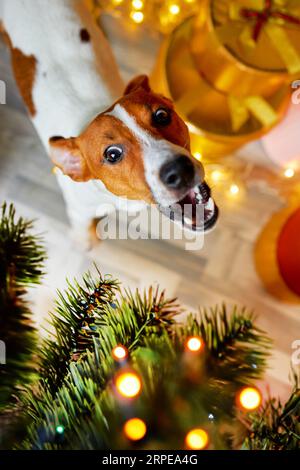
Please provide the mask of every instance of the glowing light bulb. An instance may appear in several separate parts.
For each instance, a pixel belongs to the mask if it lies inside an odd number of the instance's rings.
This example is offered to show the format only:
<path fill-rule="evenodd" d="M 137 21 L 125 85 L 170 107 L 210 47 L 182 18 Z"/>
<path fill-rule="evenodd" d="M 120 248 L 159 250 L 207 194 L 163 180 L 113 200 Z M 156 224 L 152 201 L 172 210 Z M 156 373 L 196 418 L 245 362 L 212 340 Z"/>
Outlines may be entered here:
<path fill-rule="evenodd" d="M 236 184 L 232 184 L 229 189 L 230 193 L 230 194 L 234 196 L 238 194 L 240 190 L 239 186 Z"/>
<path fill-rule="evenodd" d="M 201 153 L 197 151 L 198 152 L 194 152 L 193 155 L 198 161 L 202 160 L 202 155 Z"/>
<path fill-rule="evenodd" d="M 179 14 L 180 10 L 180 6 L 176 4 L 172 4 L 171 6 L 170 4 L 169 10 L 172 15 L 176 15 Z"/>
<path fill-rule="evenodd" d="M 123 428 L 124 433 L 127 438 L 131 440 L 136 441 L 141 440 L 145 435 L 147 431 L 147 429 L 146 425 L 144 421 L 138 418 L 134 418 L 127 420 Z"/>
<path fill-rule="evenodd" d="M 288 168 L 284 171 L 284 175 L 286 178 L 290 178 L 294 177 L 295 173 L 295 170 L 292 168 Z"/>
<path fill-rule="evenodd" d="M 142 0 L 132 0 L 132 4 L 133 8 L 136 8 L 134 9 L 139 10 L 143 8 L 144 4 Z"/>
<path fill-rule="evenodd" d="M 117 361 L 121 361 L 127 358 L 128 354 L 128 353 L 127 349 L 123 346 L 121 345 L 117 345 L 112 351 L 113 358 Z"/>
<path fill-rule="evenodd" d="M 207 432 L 200 428 L 196 428 L 192 430 L 186 435 L 185 441 L 186 445 L 189 449 L 196 450 L 201 450 L 207 447 L 209 440 Z"/>
<path fill-rule="evenodd" d="M 59 424 L 56 428 L 56 433 L 59 434 L 63 434 L 65 429 L 64 430 L 64 426 L 60 425 Z"/>
<path fill-rule="evenodd" d="M 200 338 L 195 336 L 196 337 L 190 337 L 187 341 L 186 345 L 188 350 L 192 352 L 199 352 L 202 348 L 203 344 Z"/>
<path fill-rule="evenodd" d="M 213 172 L 212 170 L 211 176 L 210 174 L 212 180 L 215 182 L 217 182 L 221 180 L 222 176 L 222 172 L 219 170 L 214 170 Z"/>
<path fill-rule="evenodd" d="M 134 22 L 138 24 L 143 22 L 144 18 L 144 14 L 142 12 L 138 11 L 133 11 L 135 12 L 131 12 L 130 16 Z"/>
<path fill-rule="evenodd" d="M 260 406 L 262 398 L 260 393 L 256 388 L 250 387 L 246 387 L 239 393 L 238 400 L 240 404 L 244 409 L 249 410 L 254 410 Z"/>
<path fill-rule="evenodd" d="M 141 381 L 138 375 L 133 372 L 125 372 L 120 374 L 119 374 L 116 379 L 116 386 L 117 390 L 120 394 L 121 395 L 127 398 L 133 398 L 137 396 L 141 390 L 142 386 Z"/>

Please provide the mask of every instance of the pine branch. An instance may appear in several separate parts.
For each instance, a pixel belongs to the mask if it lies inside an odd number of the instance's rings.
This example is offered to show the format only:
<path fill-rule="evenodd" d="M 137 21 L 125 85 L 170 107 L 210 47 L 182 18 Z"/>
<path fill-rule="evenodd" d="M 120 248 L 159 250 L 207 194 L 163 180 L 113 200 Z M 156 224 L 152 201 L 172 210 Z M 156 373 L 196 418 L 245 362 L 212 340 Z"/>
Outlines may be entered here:
<path fill-rule="evenodd" d="M 253 376 L 252 370 L 243 371 L 241 380 L 239 373 L 232 374 L 231 363 L 237 365 L 249 354 L 250 346 L 257 352 L 262 365 L 266 345 L 265 336 L 250 322 L 248 314 L 235 310 L 230 318 L 224 310 L 215 310 L 210 318 L 206 312 L 197 319 L 190 318 L 185 326 L 178 327 L 174 322 L 175 315 L 181 311 L 175 301 L 166 300 L 163 293 L 151 290 L 143 294 L 126 292 L 113 302 L 101 303 L 101 315 L 94 323 L 88 349 L 84 346 L 78 358 L 71 354 L 74 341 L 78 338 L 74 313 L 78 313 L 77 302 L 83 295 L 77 283 L 74 289 L 70 287 L 72 294 L 59 301 L 60 309 L 55 312 L 52 322 L 60 333 L 57 351 L 61 351 L 62 338 L 72 338 L 66 341 L 63 357 L 68 357 L 64 365 L 63 380 L 51 390 L 42 379 L 35 391 L 29 390 L 24 400 L 24 409 L 33 417 L 33 422 L 21 447 L 28 449 L 81 449 L 130 448 L 130 443 L 126 441 L 120 429 L 128 413 L 116 396 L 113 378 L 120 368 L 113 358 L 112 349 L 120 343 L 129 350 L 129 359 L 126 366 L 136 370 L 143 382 L 143 392 L 130 410 L 130 414 L 142 417 L 152 430 L 151 437 L 159 442 L 160 448 L 181 448 L 185 433 L 191 427 L 199 425 L 209 428 L 215 422 L 212 446 L 216 448 L 230 448 L 232 440 L 230 428 L 235 411 L 236 392 L 246 380 L 251 380 Z M 205 352 L 197 356 L 189 356 L 185 350 L 186 339 L 193 334 L 200 335 L 206 344 Z M 56 348 L 54 340 L 44 345 L 49 362 L 43 369 L 43 377 L 49 377 L 46 370 L 61 371 L 52 359 L 52 351 Z M 88 294 L 97 286 L 90 279 L 86 284 Z M 56 431 L 58 424 L 66 429 L 62 437 Z M 222 371 L 221 379 L 216 375 L 217 367 Z M 97 305 L 92 308 L 93 315 L 97 317 Z M 221 352 L 230 356 L 225 359 L 219 356 Z M 213 374 L 210 370 L 210 360 L 214 365 Z M 255 378 L 260 373 L 256 369 Z"/>
<path fill-rule="evenodd" d="M 19 385 L 23 385 L 31 380 L 34 369 L 32 362 L 32 355 L 36 340 L 35 331 L 31 323 L 31 313 L 25 298 L 28 288 L 38 284 L 42 276 L 45 257 L 45 252 L 41 244 L 41 238 L 29 234 L 34 224 L 21 218 L 16 219 L 15 210 L 13 206 L 8 207 L 3 203 L 1 214 L 0 227 L 0 339 L 6 346 L 6 364 L 0 365 L 0 408 L 8 404 L 9 399 Z"/>
<path fill-rule="evenodd" d="M 288 401 L 283 405 L 279 399 L 269 398 L 264 405 L 260 408 L 258 412 L 250 414 L 246 423 L 248 430 L 248 436 L 245 440 L 243 447 L 248 450 L 300 450 L 300 391 L 298 379 L 294 374 L 294 388 Z"/>
<path fill-rule="evenodd" d="M 98 335 L 98 330 L 104 326 L 104 314 L 108 305 L 115 307 L 114 303 L 116 294 L 118 290 L 118 282 L 108 277 L 103 278 L 98 270 L 98 275 L 95 281 L 88 272 L 83 278 L 83 285 L 81 285 L 75 280 L 73 285 L 68 281 L 68 289 L 64 292 L 58 292 L 58 298 L 55 311 L 50 317 L 50 325 L 55 334 L 51 333 L 49 339 L 46 339 L 41 352 L 41 362 L 40 373 L 44 386 L 54 394 L 62 384 L 69 370 L 70 362 L 77 361 L 89 350 L 93 349 L 93 338 Z"/>
<path fill-rule="evenodd" d="M 197 316 L 190 315 L 185 327 L 177 330 L 177 340 L 178 344 L 184 344 L 188 336 L 198 336 L 202 338 L 207 352 L 207 367 L 211 377 L 215 377 L 219 381 L 221 386 L 222 380 L 230 380 L 240 385 L 248 383 L 260 378 L 266 366 L 266 361 L 271 344 L 271 342 L 267 335 L 255 325 L 255 319 L 252 314 L 247 312 L 244 307 L 240 310 L 235 306 L 229 315 L 224 304 L 221 308 L 217 306 L 209 311 L 205 309 L 201 310 Z"/>
<path fill-rule="evenodd" d="M 47 439 L 55 446 L 54 428 L 46 423 L 73 422 L 84 421 L 98 409 L 98 396 L 105 388 L 114 368 L 112 350 L 116 345 L 121 344 L 131 351 L 144 344 L 147 338 L 152 335 L 158 338 L 172 324 L 174 316 L 181 311 L 175 300 L 167 300 L 164 294 L 150 288 L 147 294 L 132 293 L 127 291 L 117 299 L 111 297 L 98 299 L 92 307 L 82 309 L 82 302 L 78 303 L 85 291 L 85 301 L 106 282 L 98 272 L 100 280 L 94 281 L 89 274 L 84 277 L 84 289 L 76 282 L 64 294 L 60 294 L 55 313 L 51 317 L 51 325 L 55 330 L 54 336 L 46 341 L 42 348 L 41 380 L 35 390 L 28 390 L 23 400 L 24 408 L 35 421 L 34 426 L 29 429 L 30 441 L 29 448 L 42 448 Z M 86 311 L 93 319 L 93 324 L 89 323 L 84 338 L 87 342 L 80 342 L 81 350 L 78 349 L 78 341 L 82 328 L 82 321 L 86 322 Z M 116 289 L 116 281 L 110 281 L 110 289 Z M 42 428 L 43 439 L 35 432 Z M 97 391 L 97 396 L 92 401 L 92 390 Z M 53 407 L 54 399 L 57 400 L 58 407 Z"/>

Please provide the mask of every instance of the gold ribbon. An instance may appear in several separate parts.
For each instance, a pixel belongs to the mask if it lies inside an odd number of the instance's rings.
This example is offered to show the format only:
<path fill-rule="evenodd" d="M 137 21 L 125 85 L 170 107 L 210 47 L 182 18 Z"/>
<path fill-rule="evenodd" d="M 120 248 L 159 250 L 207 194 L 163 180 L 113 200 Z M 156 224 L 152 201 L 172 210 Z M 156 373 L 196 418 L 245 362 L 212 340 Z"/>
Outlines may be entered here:
<path fill-rule="evenodd" d="M 265 0 L 240 0 L 239 2 L 233 1 L 229 2 L 228 7 L 228 16 L 231 21 L 216 27 L 218 36 L 223 43 L 226 43 L 233 35 L 237 36 L 244 47 L 252 48 L 256 46 L 257 42 L 253 37 L 253 19 L 243 17 L 241 12 L 246 8 L 253 11 L 262 12 L 265 6 Z M 300 55 L 290 40 L 285 30 L 288 25 L 293 24 L 281 18 L 270 16 L 263 28 L 267 34 L 273 46 L 277 51 L 290 74 L 294 75 L 300 72 Z M 300 4 L 299 0 L 273 0 L 273 3 L 278 11 L 290 15 L 294 15 L 296 10 L 300 15 Z M 293 25 L 299 28 L 299 39 L 300 37 L 300 25 Z"/>
<path fill-rule="evenodd" d="M 260 96 L 251 96 L 244 99 L 240 99 L 230 94 L 228 98 L 228 103 L 231 117 L 232 127 L 233 131 L 237 132 L 247 121 L 250 117 L 251 113 L 264 127 L 270 127 L 275 124 L 278 118 L 276 111 L 272 107 L 265 99 Z"/>
<path fill-rule="evenodd" d="M 278 119 L 277 113 L 269 103 L 265 99 L 260 96 L 252 96 L 242 99 L 232 95 L 228 95 L 228 104 L 231 120 L 232 128 L 234 132 L 238 132 L 241 127 L 247 122 L 252 114 L 264 127 L 270 127 L 275 124 Z M 176 101 L 176 105 L 181 113 L 186 117 L 200 104 L 201 96 L 206 93 L 210 86 L 203 80 L 197 83 L 194 87 L 185 93 Z"/>

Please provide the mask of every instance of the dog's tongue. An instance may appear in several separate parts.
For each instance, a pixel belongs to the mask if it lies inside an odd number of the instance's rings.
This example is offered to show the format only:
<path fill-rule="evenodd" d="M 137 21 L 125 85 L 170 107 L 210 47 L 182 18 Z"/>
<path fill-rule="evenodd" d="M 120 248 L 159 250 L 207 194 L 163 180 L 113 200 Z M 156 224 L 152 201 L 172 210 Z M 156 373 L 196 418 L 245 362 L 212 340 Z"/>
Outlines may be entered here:
<path fill-rule="evenodd" d="M 190 215 L 194 220 L 196 217 L 197 210 L 197 206 L 196 195 L 194 189 L 191 189 L 184 198 L 180 201 L 180 205 L 184 208 L 185 205 L 189 205 Z"/>
<path fill-rule="evenodd" d="M 195 197 L 195 193 L 194 189 L 191 189 L 188 193 L 180 202 L 182 205 L 186 204 L 190 204 L 194 205 L 196 202 Z"/>

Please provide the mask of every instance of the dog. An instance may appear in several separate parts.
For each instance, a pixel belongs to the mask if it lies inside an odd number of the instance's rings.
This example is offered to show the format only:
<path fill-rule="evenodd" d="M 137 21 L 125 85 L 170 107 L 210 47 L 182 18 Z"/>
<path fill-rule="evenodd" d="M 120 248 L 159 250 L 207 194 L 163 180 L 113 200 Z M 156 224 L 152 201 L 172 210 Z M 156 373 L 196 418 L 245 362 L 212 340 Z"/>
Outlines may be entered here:
<path fill-rule="evenodd" d="M 85 238 L 95 215 L 101 214 L 101 207 L 111 203 L 127 210 L 140 210 L 147 204 L 156 203 L 161 211 L 189 230 L 208 230 L 214 226 L 218 217 L 218 208 L 211 196 L 211 191 L 204 179 L 204 168 L 191 154 L 189 134 L 186 124 L 178 115 L 169 99 L 153 92 L 145 75 L 137 76 L 125 88 L 119 75 L 119 71 L 108 43 L 83 0 L 2 0 L 0 18 L 11 52 L 14 74 L 22 96 L 37 130 L 56 168 L 57 178 L 63 193 L 71 225 L 80 238 Z M 179 210 L 189 204 L 192 209 L 188 215 L 182 216 Z M 202 218 L 196 217 L 196 210 L 200 205 L 203 210 Z"/>

